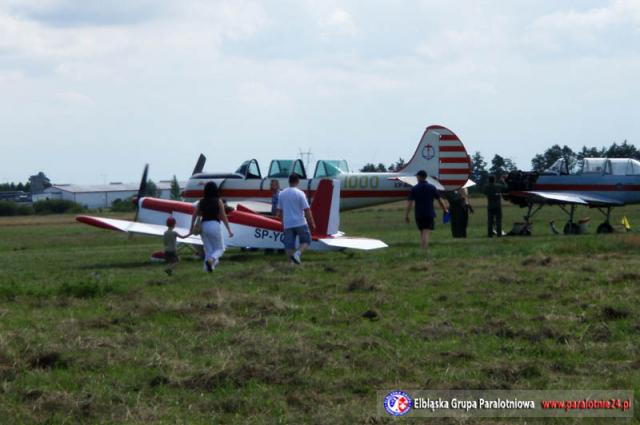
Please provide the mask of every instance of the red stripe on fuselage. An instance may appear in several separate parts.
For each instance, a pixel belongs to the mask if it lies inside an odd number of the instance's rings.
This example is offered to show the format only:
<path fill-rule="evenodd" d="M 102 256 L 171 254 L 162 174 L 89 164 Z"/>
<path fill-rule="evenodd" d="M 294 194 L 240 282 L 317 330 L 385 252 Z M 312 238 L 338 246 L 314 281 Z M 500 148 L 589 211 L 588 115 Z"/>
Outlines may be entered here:
<path fill-rule="evenodd" d="M 184 202 L 167 200 L 155 198 L 145 198 L 142 202 L 142 208 L 169 213 L 178 212 L 190 215 L 192 215 L 194 211 L 194 207 L 192 204 Z"/>

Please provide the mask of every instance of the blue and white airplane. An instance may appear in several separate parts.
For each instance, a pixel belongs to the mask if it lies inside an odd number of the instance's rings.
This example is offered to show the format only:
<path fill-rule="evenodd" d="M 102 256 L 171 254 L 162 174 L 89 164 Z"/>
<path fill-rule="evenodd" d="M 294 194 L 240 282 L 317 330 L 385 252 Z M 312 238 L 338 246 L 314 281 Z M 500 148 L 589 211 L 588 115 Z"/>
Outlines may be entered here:
<path fill-rule="evenodd" d="M 577 172 L 571 174 L 566 159 L 559 159 L 548 169 L 541 173 L 516 171 L 509 174 L 506 180 L 508 191 L 505 195 L 506 199 L 517 205 L 528 208 L 522 233 L 530 232 L 530 218 L 545 205 L 559 205 L 570 218 L 564 228 L 564 234 L 575 234 L 580 232 L 580 227 L 574 220 L 575 208 L 580 205 L 598 209 L 605 217 L 605 221 L 598 226 L 597 233 L 613 233 L 610 217 L 612 208 L 629 204 L 640 203 L 640 161 L 628 158 L 621 159 L 605 158 L 585 158 Z"/>

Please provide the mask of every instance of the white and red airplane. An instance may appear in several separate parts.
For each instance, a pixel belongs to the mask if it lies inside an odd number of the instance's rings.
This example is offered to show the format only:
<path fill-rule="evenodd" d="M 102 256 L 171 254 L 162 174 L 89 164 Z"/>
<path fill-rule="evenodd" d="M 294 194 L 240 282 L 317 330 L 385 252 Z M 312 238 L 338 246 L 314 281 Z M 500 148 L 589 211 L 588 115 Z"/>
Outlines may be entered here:
<path fill-rule="evenodd" d="M 300 188 L 305 191 L 309 198 L 313 198 L 321 181 L 327 178 L 340 179 L 342 188 L 340 203 L 340 210 L 347 210 L 398 201 L 407 197 L 411 186 L 416 184 L 415 173 L 420 170 L 425 170 L 429 176 L 428 180 L 440 190 L 447 191 L 475 184 L 469 180 L 471 169 L 470 157 L 460 139 L 450 130 L 441 126 L 433 125 L 426 128 L 412 157 L 403 168 L 394 172 L 350 172 L 347 162 L 343 160 L 321 160 L 317 162 L 313 176 L 308 176 L 301 160 L 272 160 L 267 176 L 262 176 L 258 162 L 254 159 L 246 161 L 233 173 L 208 173 L 202 172 L 207 158 L 201 155 L 182 195 L 187 201 L 202 198 L 204 185 L 211 180 L 218 185 L 221 197 L 233 204 L 240 202 L 258 212 L 269 212 L 271 200 L 270 181 L 274 179 L 279 181 L 281 187 L 288 187 L 287 179 L 290 174 L 297 173 L 301 179 Z"/>
<path fill-rule="evenodd" d="M 176 231 L 181 234 L 187 234 L 195 207 L 193 203 L 146 197 L 142 197 L 146 183 L 147 171 L 146 166 L 137 200 L 136 218 L 132 221 L 81 215 L 75 218 L 79 222 L 100 228 L 132 234 L 139 234 L 155 236 L 162 236 L 166 230 L 166 219 L 171 216 L 176 219 Z M 312 236 L 311 250 L 324 251 L 335 251 L 349 248 L 353 249 L 370 250 L 388 247 L 385 243 L 379 240 L 359 237 L 348 237 L 339 231 L 339 219 L 340 181 L 326 179 L 319 182 L 311 207 L 316 226 Z M 283 249 L 283 229 L 281 221 L 257 213 L 239 204 L 238 207 L 227 214 L 234 237 L 230 237 L 224 232 L 226 246 L 231 247 L 269 249 Z M 179 239 L 179 243 L 196 247 L 202 247 L 202 241 L 199 235 L 193 235 L 183 239 Z"/>

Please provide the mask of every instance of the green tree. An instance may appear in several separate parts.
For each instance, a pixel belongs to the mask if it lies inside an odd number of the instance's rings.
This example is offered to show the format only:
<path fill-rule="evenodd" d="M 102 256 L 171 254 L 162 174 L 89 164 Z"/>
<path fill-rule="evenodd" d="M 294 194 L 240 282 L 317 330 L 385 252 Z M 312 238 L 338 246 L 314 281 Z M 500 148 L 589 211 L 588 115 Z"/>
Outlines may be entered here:
<path fill-rule="evenodd" d="M 607 150 L 605 155 L 609 158 L 629 158 L 640 159 L 640 153 L 636 147 L 632 144 L 629 144 L 627 140 L 624 140 L 622 144 L 618 145 L 615 141 Z"/>
<path fill-rule="evenodd" d="M 406 161 L 402 158 L 399 158 L 395 163 L 391 164 L 388 168 L 388 170 L 392 172 L 396 172 L 398 171 L 406 165 L 405 162 Z"/>
<path fill-rule="evenodd" d="M 533 171 L 542 172 L 550 167 L 559 159 L 564 158 L 567 164 L 569 172 L 571 172 L 577 163 L 578 157 L 576 153 L 571 148 L 566 145 L 562 146 L 556 144 L 549 148 L 542 154 L 537 154 L 531 161 Z"/>
<path fill-rule="evenodd" d="M 159 196 L 159 192 L 156 184 L 150 179 L 148 179 L 144 193 L 144 196 L 154 197 L 158 197 Z"/>
<path fill-rule="evenodd" d="M 362 172 L 387 172 L 387 169 L 384 164 L 380 163 L 376 165 L 372 163 L 367 163 L 359 170 Z"/>
<path fill-rule="evenodd" d="M 172 200 L 180 200 L 181 198 L 181 190 L 177 179 L 175 175 L 174 174 L 172 181 L 171 180 L 170 192 L 170 196 Z"/>
<path fill-rule="evenodd" d="M 601 148 L 592 147 L 588 148 L 585 146 L 583 146 L 580 152 L 576 153 L 576 157 L 579 162 L 585 158 L 601 158 L 606 156 L 606 148 L 603 147 Z"/>
<path fill-rule="evenodd" d="M 480 190 L 486 183 L 489 174 L 486 168 L 487 164 L 482 155 L 478 150 L 473 155 L 471 161 L 471 179 L 477 184 L 471 189 L 475 191 Z"/>
<path fill-rule="evenodd" d="M 489 173 L 496 176 L 501 176 L 509 172 L 518 169 L 510 158 L 505 158 L 497 154 L 496 154 L 491 161 L 491 166 L 489 170 Z"/>

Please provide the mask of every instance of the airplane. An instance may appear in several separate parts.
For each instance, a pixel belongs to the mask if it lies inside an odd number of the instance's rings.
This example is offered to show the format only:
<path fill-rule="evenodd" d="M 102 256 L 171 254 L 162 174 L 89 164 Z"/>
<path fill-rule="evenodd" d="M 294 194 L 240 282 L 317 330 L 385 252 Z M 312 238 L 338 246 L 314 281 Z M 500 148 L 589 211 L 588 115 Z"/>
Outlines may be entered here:
<path fill-rule="evenodd" d="M 139 234 L 155 236 L 162 236 L 166 230 L 166 219 L 171 216 L 176 220 L 176 231 L 181 234 L 187 234 L 191 225 L 192 216 L 196 203 L 168 200 L 143 196 L 146 186 L 148 167 L 144 171 L 135 203 L 136 207 L 135 217 L 133 221 L 81 215 L 75 217 L 78 222 L 99 228 L 133 234 Z M 317 225 L 312 235 L 312 243 L 308 249 L 318 251 L 337 251 L 345 249 L 372 250 L 388 247 L 385 243 L 379 240 L 360 237 L 349 237 L 339 231 L 339 220 L 340 180 L 323 179 L 318 185 L 315 197 L 310 207 Z M 279 250 L 283 248 L 283 229 L 281 221 L 257 213 L 241 205 L 227 213 L 231 229 L 235 236 L 229 237 L 224 231 L 225 245 L 231 247 Z M 199 252 L 203 244 L 199 235 L 192 235 L 178 241 L 180 245 L 193 247 L 195 252 Z M 151 256 L 158 259 L 160 254 L 156 253 Z"/>
<path fill-rule="evenodd" d="M 246 161 L 233 173 L 210 173 L 202 172 L 207 158 L 201 154 L 182 195 L 185 200 L 194 201 L 202 197 L 204 185 L 211 180 L 218 185 L 221 196 L 231 204 L 240 202 L 258 212 L 267 213 L 271 211 L 271 200 L 270 181 L 274 179 L 278 180 L 281 188 L 287 187 L 287 177 L 294 172 L 300 177 L 300 188 L 312 199 L 322 179 L 340 179 L 342 188 L 340 203 L 341 211 L 398 201 L 407 197 L 411 186 L 417 183 L 415 176 L 416 172 L 422 169 L 428 172 L 428 181 L 442 191 L 450 191 L 475 184 L 469 180 L 471 169 L 470 158 L 462 142 L 450 129 L 437 125 L 433 125 L 426 128 L 412 157 L 405 166 L 395 172 L 351 172 L 345 160 L 317 160 L 313 176 L 309 176 L 301 160 L 272 160 L 267 175 L 263 177 L 258 162 L 254 159 Z"/>
<path fill-rule="evenodd" d="M 607 158 L 584 158 L 578 171 L 574 173 L 570 172 L 566 159 L 560 158 L 553 165 L 542 173 L 517 171 L 510 172 L 506 178 L 508 192 L 504 194 L 504 198 L 515 204 L 529 209 L 524 217 L 525 224 L 522 228 L 522 234 L 530 234 L 531 219 L 544 205 L 558 205 L 570 217 L 563 230 L 565 234 L 577 234 L 581 231 L 580 227 L 574 220 L 576 206 L 585 206 L 598 209 L 605 217 L 605 221 L 598 226 L 597 233 L 601 234 L 612 233 L 614 229 L 610 222 L 611 211 L 615 207 L 631 204 L 640 203 L 640 161 L 628 158 L 621 159 Z M 552 230 L 556 232 L 552 223 Z"/>

